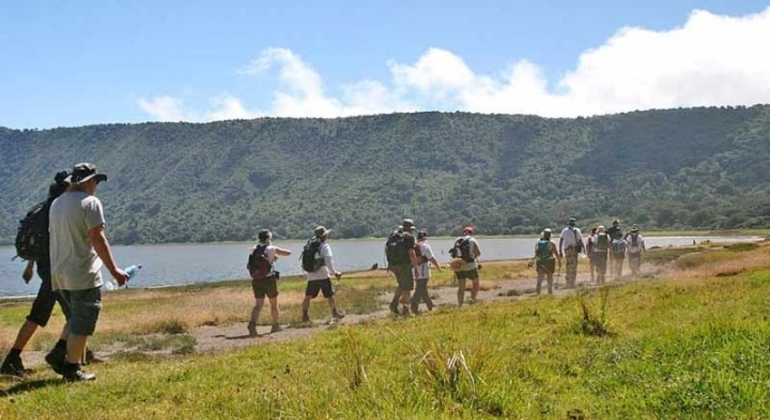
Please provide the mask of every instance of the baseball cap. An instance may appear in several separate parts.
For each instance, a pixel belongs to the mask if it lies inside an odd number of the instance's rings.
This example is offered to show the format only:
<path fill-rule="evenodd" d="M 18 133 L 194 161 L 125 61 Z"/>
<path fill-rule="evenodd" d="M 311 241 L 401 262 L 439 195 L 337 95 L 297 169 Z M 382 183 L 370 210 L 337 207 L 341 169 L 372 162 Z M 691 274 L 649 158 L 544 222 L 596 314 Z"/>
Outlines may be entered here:
<path fill-rule="evenodd" d="M 475 229 L 471 226 L 467 226 L 463 228 L 463 233 L 468 233 L 473 234 L 474 230 Z"/>

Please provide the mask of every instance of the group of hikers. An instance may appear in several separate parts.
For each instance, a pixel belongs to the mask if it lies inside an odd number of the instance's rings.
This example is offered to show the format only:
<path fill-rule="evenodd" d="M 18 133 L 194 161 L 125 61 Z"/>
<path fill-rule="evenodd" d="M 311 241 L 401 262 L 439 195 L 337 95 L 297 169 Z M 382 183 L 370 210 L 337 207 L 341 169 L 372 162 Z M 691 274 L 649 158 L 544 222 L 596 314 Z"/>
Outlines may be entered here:
<path fill-rule="evenodd" d="M 81 365 L 93 357 L 87 347 L 87 340 L 94 332 L 101 308 L 102 266 L 106 268 L 120 287 L 127 283 L 129 275 L 117 265 L 105 233 L 105 222 L 102 204 L 95 194 L 98 185 L 108 179 L 91 163 L 79 163 L 70 171 L 57 172 L 46 200 L 31 211 L 22 223 L 16 245 L 20 256 L 28 261 L 21 278 L 29 283 L 35 264 L 42 282 L 31 309 L 0 369 L 0 373 L 21 376 L 29 373 L 19 356 L 38 327 L 45 327 L 58 301 L 66 320 L 59 339 L 44 360 L 67 381 L 87 381 L 95 379 L 95 374 L 84 372 Z M 566 259 L 566 288 L 575 287 L 579 254 L 587 255 L 590 262 L 591 281 L 603 285 L 609 260 L 611 276 L 620 277 L 626 255 L 633 275 L 638 273 L 642 252 L 646 251 L 644 240 L 636 225 L 625 235 L 616 219 L 608 230 L 598 225 L 585 240 L 572 217 L 559 238 L 558 247 L 551 239 L 552 229 L 545 229 L 535 247 L 535 253 L 530 265 L 537 264 L 537 282 L 536 293 L 540 293 L 543 280 L 547 281 L 548 293 L 553 293 L 553 279 L 557 264 L 560 270 L 562 259 Z M 395 276 L 396 286 L 389 308 L 395 315 L 419 314 L 419 306 L 424 303 L 429 311 L 436 307 L 428 291 L 431 268 L 442 269 L 428 241 L 428 232 L 417 230 L 413 219 L 405 219 L 388 237 L 385 246 L 388 270 Z M 274 267 L 277 258 L 291 255 L 293 251 L 272 244 L 273 235 L 268 229 L 258 232 L 258 242 L 250 251 L 247 265 L 255 301 L 250 314 L 247 329 L 249 336 L 256 337 L 259 317 L 266 297 L 270 303 L 271 333 L 280 331 L 277 284 L 280 274 Z M 302 306 L 302 321 L 310 324 L 309 303 L 320 294 L 327 300 L 333 321 L 346 316 L 336 303 L 332 275 L 338 282 L 343 274 L 336 269 L 329 239 L 331 230 L 318 225 L 304 247 L 300 258 L 307 281 Z M 479 289 L 480 247 L 472 226 L 465 226 L 449 252 L 452 258 L 449 265 L 457 281 L 457 306 L 464 305 L 467 280 L 471 282 L 469 303 L 476 302 Z M 24 222 L 32 219 L 28 229 Z"/>

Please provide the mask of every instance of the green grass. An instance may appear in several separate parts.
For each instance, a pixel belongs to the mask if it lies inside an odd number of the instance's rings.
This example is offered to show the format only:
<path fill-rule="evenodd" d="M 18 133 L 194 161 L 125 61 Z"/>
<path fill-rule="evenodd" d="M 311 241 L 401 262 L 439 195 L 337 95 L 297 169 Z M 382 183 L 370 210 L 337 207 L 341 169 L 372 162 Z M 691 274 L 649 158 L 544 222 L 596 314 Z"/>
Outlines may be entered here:
<path fill-rule="evenodd" d="M 727 277 L 692 276 L 642 282 L 630 282 L 560 298 L 551 296 L 438 310 L 428 315 L 401 320 L 376 320 L 365 325 L 343 326 L 300 340 L 267 344 L 225 354 L 184 354 L 155 358 L 131 350 L 108 362 L 91 366 L 100 379 L 89 384 L 62 384 L 46 371 L 25 382 L 4 381 L 0 418 L 158 418 L 366 419 L 371 418 L 433 419 L 438 418 L 567 418 L 568 414 L 580 412 L 588 419 L 691 419 L 770 418 L 770 325 L 769 320 L 770 268 L 764 266 Z M 381 279 L 372 279 L 373 290 L 343 289 L 340 295 L 363 300 L 379 290 Z M 489 269 L 488 278 L 516 272 L 521 262 Z M 717 251 L 738 257 L 765 250 Z M 177 320 L 158 327 L 158 331 L 180 330 Z M 119 339 L 154 341 L 155 335 L 133 337 L 129 334 Z M 179 338 L 182 348 L 186 333 L 159 335 Z M 382 288 L 393 285 L 385 279 Z"/>

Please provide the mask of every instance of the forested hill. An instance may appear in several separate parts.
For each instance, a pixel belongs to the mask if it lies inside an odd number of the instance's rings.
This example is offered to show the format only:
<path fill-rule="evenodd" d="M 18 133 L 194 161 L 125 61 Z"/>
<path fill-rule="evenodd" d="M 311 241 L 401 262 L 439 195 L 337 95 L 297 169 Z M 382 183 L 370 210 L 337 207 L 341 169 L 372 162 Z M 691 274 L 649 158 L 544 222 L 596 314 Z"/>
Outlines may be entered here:
<path fill-rule="evenodd" d="M 318 223 L 334 228 L 336 237 L 384 236 L 406 216 L 416 219 L 417 226 L 437 235 L 457 234 L 461 225 L 474 224 L 480 234 L 534 233 L 547 226 L 562 227 L 569 216 L 577 217 L 582 227 L 617 216 L 627 225 L 638 222 L 643 228 L 716 228 L 769 227 L 770 213 L 770 106 L 649 111 L 579 119 L 549 119 L 532 116 L 455 113 L 396 114 L 335 119 L 286 119 L 268 118 L 196 124 L 186 123 L 115 124 L 45 130 L 0 130 L 0 181 L 5 188 L 0 200 L 0 242 L 10 244 L 20 219 L 32 204 L 44 198 L 47 186 L 56 171 L 82 161 L 94 162 L 110 179 L 97 192 L 105 204 L 109 237 L 113 243 L 199 242 L 254 239 L 259 228 L 272 228 L 280 237 L 305 238 Z"/>

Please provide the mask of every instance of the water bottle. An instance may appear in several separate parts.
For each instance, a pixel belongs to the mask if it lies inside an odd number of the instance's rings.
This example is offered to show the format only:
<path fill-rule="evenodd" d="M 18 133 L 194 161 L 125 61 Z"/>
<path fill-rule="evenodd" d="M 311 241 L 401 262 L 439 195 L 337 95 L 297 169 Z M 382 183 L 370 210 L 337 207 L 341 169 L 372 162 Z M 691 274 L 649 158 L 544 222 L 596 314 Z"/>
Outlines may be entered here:
<path fill-rule="evenodd" d="M 127 273 L 129 279 L 133 278 L 138 272 L 142 267 L 141 263 L 134 265 L 130 265 L 123 270 Z M 107 290 L 115 290 L 120 287 L 117 282 L 113 277 L 110 277 L 104 281 L 104 285 Z"/>

